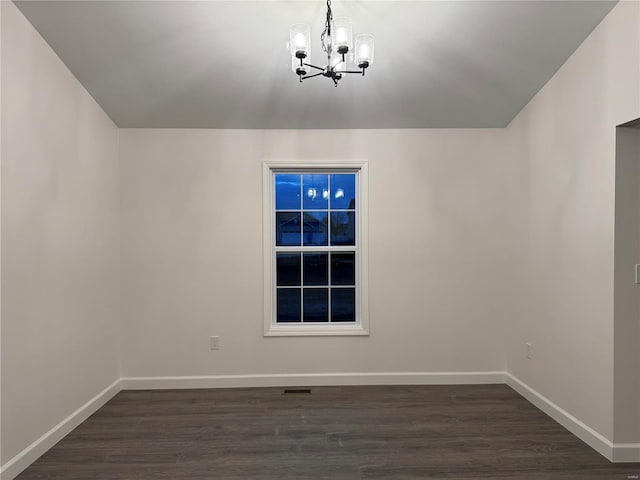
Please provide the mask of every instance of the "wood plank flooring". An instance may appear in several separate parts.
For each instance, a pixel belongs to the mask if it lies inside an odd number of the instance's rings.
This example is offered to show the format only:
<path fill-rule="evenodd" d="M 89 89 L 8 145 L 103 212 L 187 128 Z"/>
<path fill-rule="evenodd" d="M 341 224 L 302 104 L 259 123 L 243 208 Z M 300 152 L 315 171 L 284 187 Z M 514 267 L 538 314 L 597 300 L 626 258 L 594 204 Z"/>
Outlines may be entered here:
<path fill-rule="evenodd" d="M 136 480 L 161 479 L 192 480 L 289 479 L 294 480 L 411 479 L 590 480 L 631 480 L 640 475 L 640 464 L 612 464 L 504 384 L 451 386 L 313 387 L 310 394 L 299 393 L 285 394 L 281 388 L 198 390 L 123 391 L 20 475 L 19 480 L 63 479 L 68 480 Z"/>

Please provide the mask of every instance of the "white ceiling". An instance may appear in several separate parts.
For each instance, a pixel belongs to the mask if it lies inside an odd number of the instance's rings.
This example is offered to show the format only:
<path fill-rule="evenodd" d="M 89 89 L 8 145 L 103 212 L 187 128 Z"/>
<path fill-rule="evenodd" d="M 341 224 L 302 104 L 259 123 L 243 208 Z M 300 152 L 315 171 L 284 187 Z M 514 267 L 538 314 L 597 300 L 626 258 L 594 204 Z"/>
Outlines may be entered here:
<path fill-rule="evenodd" d="M 347 76 L 336 89 L 328 78 L 320 77 L 299 84 L 285 46 L 291 23 L 308 22 L 312 28 L 311 62 L 322 63 L 319 39 L 325 16 L 325 1 L 233 1 L 17 1 L 19 8 L 119 127 L 250 128 L 385 128 L 504 127 L 542 87 L 616 3 L 608 1 L 332 1 L 333 16 L 350 16 L 355 33 L 372 33 L 375 37 L 376 60 L 364 78 L 357 75 Z"/>

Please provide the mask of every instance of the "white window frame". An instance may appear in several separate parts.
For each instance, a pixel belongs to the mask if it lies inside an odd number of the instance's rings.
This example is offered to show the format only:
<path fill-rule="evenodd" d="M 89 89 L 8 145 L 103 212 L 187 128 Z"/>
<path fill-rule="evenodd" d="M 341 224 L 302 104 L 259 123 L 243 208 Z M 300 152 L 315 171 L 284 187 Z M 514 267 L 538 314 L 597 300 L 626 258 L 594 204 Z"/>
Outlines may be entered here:
<path fill-rule="evenodd" d="M 340 336 L 369 335 L 368 288 L 368 165 L 366 161 L 263 161 L 263 247 L 264 269 L 264 336 Z M 311 173 L 320 171 L 333 173 L 346 172 L 357 172 L 356 203 L 356 236 L 357 240 L 356 257 L 356 322 L 347 324 L 332 323 L 322 324 L 297 323 L 277 324 L 275 316 L 276 310 L 275 228 L 275 189 L 274 174 L 279 173 L 303 173 L 307 170 Z"/>

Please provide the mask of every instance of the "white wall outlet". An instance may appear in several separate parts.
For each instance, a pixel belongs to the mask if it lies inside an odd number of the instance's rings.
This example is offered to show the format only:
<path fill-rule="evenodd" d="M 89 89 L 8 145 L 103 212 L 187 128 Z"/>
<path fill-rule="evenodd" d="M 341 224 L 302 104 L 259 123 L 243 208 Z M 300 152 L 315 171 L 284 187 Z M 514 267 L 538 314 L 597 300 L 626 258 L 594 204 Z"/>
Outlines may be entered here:
<path fill-rule="evenodd" d="M 532 345 L 530 342 L 526 342 L 525 344 L 526 350 L 526 357 L 527 359 L 531 359 L 532 357 Z"/>
<path fill-rule="evenodd" d="M 220 348 L 220 337 L 218 336 L 211 336 L 210 339 L 210 349 L 213 350 L 219 350 Z"/>

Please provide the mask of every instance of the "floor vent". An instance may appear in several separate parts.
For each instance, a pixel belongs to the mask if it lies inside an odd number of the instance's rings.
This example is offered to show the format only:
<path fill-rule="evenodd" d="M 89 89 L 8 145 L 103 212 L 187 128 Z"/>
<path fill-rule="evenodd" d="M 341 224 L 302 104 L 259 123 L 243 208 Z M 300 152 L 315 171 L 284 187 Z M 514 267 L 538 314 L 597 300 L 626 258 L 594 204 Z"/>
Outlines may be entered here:
<path fill-rule="evenodd" d="M 283 394 L 309 394 L 311 393 L 311 389 L 284 389 Z"/>

